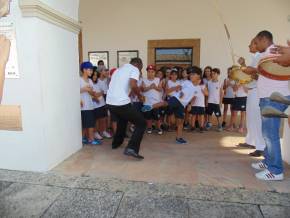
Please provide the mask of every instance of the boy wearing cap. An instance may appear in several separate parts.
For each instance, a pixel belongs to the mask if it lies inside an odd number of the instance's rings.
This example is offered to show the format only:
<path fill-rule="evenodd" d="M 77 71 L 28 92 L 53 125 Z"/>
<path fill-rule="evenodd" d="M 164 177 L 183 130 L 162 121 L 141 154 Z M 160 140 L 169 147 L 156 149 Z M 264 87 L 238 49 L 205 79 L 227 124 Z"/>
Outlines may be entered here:
<path fill-rule="evenodd" d="M 93 89 L 93 82 L 88 78 L 92 76 L 93 70 L 93 65 L 89 62 L 83 62 L 80 67 L 81 72 L 82 74 L 80 80 L 81 105 L 81 111 L 82 125 L 83 131 L 82 129 L 83 137 L 83 143 L 86 144 L 98 145 L 102 143 L 99 141 L 94 138 L 94 134 L 95 120 L 96 122 L 94 111 L 94 105 L 92 96 L 96 95 Z"/>
<path fill-rule="evenodd" d="M 155 66 L 151 65 L 149 65 L 146 70 L 147 70 L 147 78 L 144 78 L 142 82 L 142 87 L 143 95 L 145 99 L 144 104 L 145 105 L 152 107 L 152 106 L 161 102 L 162 102 L 162 94 L 161 96 L 162 90 L 162 84 L 159 78 L 154 76 L 156 72 L 155 70 Z M 160 112 L 159 108 L 153 108 L 152 110 L 144 112 L 144 116 L 147 121 L 147 133 L 150 134 L 152 133 L 152 120 L 156 121 L 157 123 L 157 131 L 159 135 L 163 134 L 161 127 Z"/>

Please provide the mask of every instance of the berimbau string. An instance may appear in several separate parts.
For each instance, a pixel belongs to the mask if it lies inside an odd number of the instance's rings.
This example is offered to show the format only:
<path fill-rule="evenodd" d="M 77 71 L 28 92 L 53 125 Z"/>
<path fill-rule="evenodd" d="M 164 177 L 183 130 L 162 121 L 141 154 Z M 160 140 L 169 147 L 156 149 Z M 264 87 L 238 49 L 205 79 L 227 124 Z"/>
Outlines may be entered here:
<path fill-rule="evenodd" d="M 235 64 L 235 56 L 238 56 L 236 55 L 235 55 L 232 42 L 230 33 L 228 28 L 225 22 L 224 21 L 222 14 L 219 9 L 218 4 L 218 0 L 214 0 L 214 8 L 221 21 L 223 24 L 226 34 L 229 47 L 230 51 L 233 64 L 234 66 Z"/>

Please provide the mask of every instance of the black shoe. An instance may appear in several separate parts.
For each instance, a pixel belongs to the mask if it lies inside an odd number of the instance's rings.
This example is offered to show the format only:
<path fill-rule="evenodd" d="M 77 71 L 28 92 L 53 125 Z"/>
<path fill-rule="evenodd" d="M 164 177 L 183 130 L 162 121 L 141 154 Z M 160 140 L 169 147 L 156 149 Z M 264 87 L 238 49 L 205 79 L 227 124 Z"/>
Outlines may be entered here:
<path fill-rule="evenodd" d="M 204 133 L 204 128 L 201 127 L 199 131 L 200 133 Z"/>
<path fill-rule="evenodd" d="M 133 149 L 127 148 L 126 148 L 124 152 L 124 155 L 130 156 L 140 160 L 143 160 L 144 158 L 144 157 L 136 153 Z"/>
<path fill-rule="evenodd" d="M 122 144 L 118 145 L 112 145 L 112 149 L 119 149 L 117 148 L 121 147 Z"/>
<path fill-rule="evenodd" d="M 236 146 L 244 148 L 255 149 L 255 146 L 247 144 L 248 143 L 240 143 Z"/>
<path fill-rule="evenodd" d="M 263 151 L 256 150 L 253 152 L 248 154 L 251 156 L 254 157 L 259 157 L 263 156 Z"/>

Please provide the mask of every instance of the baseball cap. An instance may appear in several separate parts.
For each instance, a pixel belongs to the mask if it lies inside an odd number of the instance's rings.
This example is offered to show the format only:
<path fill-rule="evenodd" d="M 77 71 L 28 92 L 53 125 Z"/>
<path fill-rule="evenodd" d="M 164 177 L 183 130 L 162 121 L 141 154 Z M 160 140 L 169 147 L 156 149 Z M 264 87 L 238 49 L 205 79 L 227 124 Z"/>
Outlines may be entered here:
<path fill-rule="evenodd" d="M 156 69 L 157 68 L 153 65 L 148 65 L 146 69 L 146 71 L 153 70 L 155 71 Z"/>
<path fill-rule="evenodd" d="M 118 68 L 112 68 L 109 73 L 110 73 L 111 77 L 117 69 Z"/>
<path fill-rule="evenodd" d="M 83 71 L 85 69 L 93 69 L 93 64 L 92 63 L 88 61 L 89 62 L 83 62 L 80 66 L 80 70 Z"/>

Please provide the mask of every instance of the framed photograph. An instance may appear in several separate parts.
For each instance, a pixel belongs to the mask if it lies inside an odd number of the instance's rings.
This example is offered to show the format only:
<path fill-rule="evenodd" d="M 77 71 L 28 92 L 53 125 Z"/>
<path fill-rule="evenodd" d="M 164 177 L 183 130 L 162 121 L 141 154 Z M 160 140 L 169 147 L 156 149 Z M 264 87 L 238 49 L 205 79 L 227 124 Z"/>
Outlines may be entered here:
<path fill-rule="evenodd" d="M 137 50 L 128 50 L 126 51 L 117 51 L 117 61 L 118 67 L 120 67 L 124 65 L 125 64 L 130 63 L 131 59 L 134 58 L 139 57 L 139 51 Z"/>
<path fill-rule="evenodd" d="M 91 51 L 93 52 L 88 52 L 89 60 L 94 66 L 97 66 L 98 61 L 103 60 L 106 68 L 109 68 L 109 52 L 107 51 Z"/>
<path fill-rule="evenodd" d="M 161 64 L 165 65 L 168 64 L 172 65 L 176 64 L 177 65 L 181 64 L 188 65 L 192 65 L 193 55 L 193 48 L 156 48 L 155 51 L 155 62 L 157 65 Z"/>

